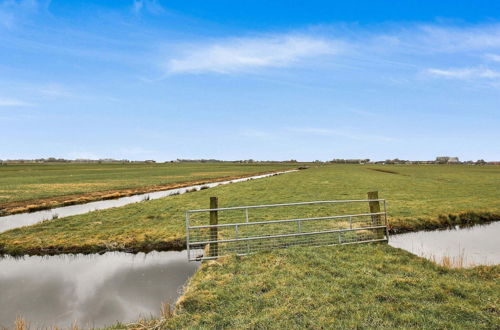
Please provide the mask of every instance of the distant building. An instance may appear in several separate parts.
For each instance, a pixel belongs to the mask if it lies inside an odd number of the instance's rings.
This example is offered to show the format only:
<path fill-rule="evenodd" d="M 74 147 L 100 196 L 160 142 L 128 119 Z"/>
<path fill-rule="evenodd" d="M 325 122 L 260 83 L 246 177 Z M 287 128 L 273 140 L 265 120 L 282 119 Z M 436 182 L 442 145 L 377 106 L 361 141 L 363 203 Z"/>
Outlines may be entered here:
<path fill-rule="evenodd" d="M 443 156 L 439 156 L 441 157 L 436 157 L 436 161 L 435 162 L 439 164 L 459 164 L 460 162 L 458 157 L 453 157 Z"/>
<path fill-rule="evenodd" d="M 443 156 L 439 156 L 441 157 L 436 157 L 436 163 L 442 164 L 446 164 L 450 158 L 451 157 Z"/>
<path fill-rule="evenodd" d="M 365 164 L 370 162 L 370 159 L 334 159 L 330 161 L 331 163 L 350 164 Z"/>

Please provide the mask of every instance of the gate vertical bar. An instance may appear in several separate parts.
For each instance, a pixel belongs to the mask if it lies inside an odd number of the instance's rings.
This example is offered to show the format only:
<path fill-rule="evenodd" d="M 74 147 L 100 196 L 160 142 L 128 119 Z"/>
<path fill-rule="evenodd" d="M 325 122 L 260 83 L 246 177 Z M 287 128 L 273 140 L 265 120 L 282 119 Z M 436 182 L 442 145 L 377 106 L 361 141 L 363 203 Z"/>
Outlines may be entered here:
<path fill-rule="evenodd" d="M 387 213 L 387 209 L 386 202 L 385 200 L 383 201 L 384 213 L 386 234 L 387 242 L 389 242 L 389 231 L 388 226 Z"/>
<path fill-rule="evenodd" d="M 248 208 L 245 208 L 245 217 L 246 223 L 249 223 L 249 217 Z M 247 247 L 247 253 L 250 253 L 250 247 L 248 241 L 246 245 Z"/>
<path fill-rule="evenodd" d="M 212 257 L 217 257 L 218 255 L 218 243 L 216 242 L 214 243 L 210 243 L 209 246 L 209 256 Z M 210 225 L 217 225 L 218 223 L 218 211 L 210 211 Z M 210 227 L 210 240 L 213 241 L 217 241 L 218 239 L 218 228 L 216 227 Z M 213 209 L 217 209 L 218 207 L 218 198 L 216 197 L 210 197 L 210 208 Z"/>
<path fill-rule="evenodd" d="M 190 255 L 190 243 L 189 245 L 190 240 L 189 229 L 190 225 L 189 212 L 186 212 L 186 242 L 188 258 L 189 262 L 191 260 Z"/>

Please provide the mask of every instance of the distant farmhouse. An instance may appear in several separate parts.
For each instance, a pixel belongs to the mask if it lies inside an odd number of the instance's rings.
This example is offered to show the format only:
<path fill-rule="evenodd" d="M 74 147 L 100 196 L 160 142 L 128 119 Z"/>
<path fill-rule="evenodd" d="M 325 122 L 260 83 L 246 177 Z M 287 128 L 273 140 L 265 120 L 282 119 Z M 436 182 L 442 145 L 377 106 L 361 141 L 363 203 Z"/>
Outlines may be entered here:
<path fill-rule="evenodd" d="M 441 164 L 459 164 L 460 162 L 458 157 L 438 156 L 440 157 L 436 157 L 436 163 Z"/>
<path fill-rule="evenodd" d="M 370 159 L 334 159 L 330 161 L 331 163 L 344 164 L 365 164 L 370 162 Z"/>

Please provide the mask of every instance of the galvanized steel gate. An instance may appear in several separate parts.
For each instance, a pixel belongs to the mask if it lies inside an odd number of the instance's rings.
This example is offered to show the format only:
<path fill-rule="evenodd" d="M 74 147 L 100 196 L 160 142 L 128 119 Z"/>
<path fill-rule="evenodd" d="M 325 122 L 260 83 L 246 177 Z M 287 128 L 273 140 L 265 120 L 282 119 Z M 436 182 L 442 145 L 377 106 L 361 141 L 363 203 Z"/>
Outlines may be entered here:
<path fill-rule="evenodd" d="M 216 198 L 210 209 L 190 210 L 186 212 L 186 231 L 188 259 L 191 261 L 213 259 L 230 254 L 245 255 L 258 251 L 293 246 L 311 246 L 349 244 L 383 241 L 388 241 L 388 234 L 386 201 L 382 199 L 348 200 L 317 201 L 297 203 L 262 205 L 218 208 Z M 332 214 L 324 216 L 294 218 L 290 219 L 269 219 L 273 214 L 260 215 L 256 218 L 251 216 L 251 212 L 287 207 L 324 207 L 325 205 L 356 204 L 365 206 L 369 205 L 369 212 L 365 212 L 350 214 Z M 192 219 L 195 214 L 210 213 L 210 224 L 193 225 Z M 228 219 L 227 223 L 218 223 L 217 218 L 224 212 L 239 212 L 239 217 Z M 206 223 L 207 216 L 203 216 L 204 222 Z M 380 204 L 384 206 L 380 211 Z"/>

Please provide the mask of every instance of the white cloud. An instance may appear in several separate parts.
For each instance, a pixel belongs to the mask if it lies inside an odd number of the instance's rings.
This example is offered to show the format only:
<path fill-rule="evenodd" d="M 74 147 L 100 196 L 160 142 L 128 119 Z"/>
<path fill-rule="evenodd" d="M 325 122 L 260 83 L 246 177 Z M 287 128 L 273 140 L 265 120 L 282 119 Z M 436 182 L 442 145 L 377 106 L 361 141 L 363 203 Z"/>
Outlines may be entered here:
<path fill-rule="evenodd" d="M 500 72 L 496 71 L 486 68 L 466 68 L 444 69 L 439 69 L 431 68 L 426 70 L 426 73 L 433 76 L 451 79 L 495 79 L 500 78 Z"/>
<path fill-rule="evenodd" d="M 174 51 L 164 63 L 167 73 L 204 73 L 208 72 L 226 74 L 253 71 L 263 68 L 284 67 L 304 64 L 305 60 L 311 61 L 321 56 L 335 55 L 336 61 L 322 61 L 327 65 L 346 65 L 361 68 L 377 66 L 386 66 L 412 68 L 417 72 L 421 70 L 418 63 L 425 61 L 432 61 L 433 57 L 440 56 L 444 53 L 463 58 L 476 58 L 486 53 L 489 60 L 500 61 L 500 55 L 492 54 L 500 50 L 500 24 L 490 24 L 459 26 L 436 25 L 394 25 L 382 31 L 371 32 L 357 27 L 348 28 L 324 27 L 315 28 L 313 34 L 311 29 L 307 31 L 251 38 L 233 38 L 179 45 L 179 52 Z M 481 74 L 488 77 L 489 73 L 485 72 Z"/>
<path fill-rule="evenodd" d="M 15 99 L 5 98 L 1 98 L 0 96 L 0 107 L 29 107 L 34 105 L 31 103 Z"/>
<path fill-rule="evenodd" d="M 194 46 L 180 56 L 169 60 L 166 65 L 168 73 L 201 73 L 205 72 L 226 73 L 232 73 L 267 67 L 282 67 L 294 65 L 304 59 L 325 55 L 335 54 L 341 51 L 341 45 L 331 40 L 295 35 L 282 35 L 259 38 L 244 38 L 232 39 L 214 43 Z"/>

